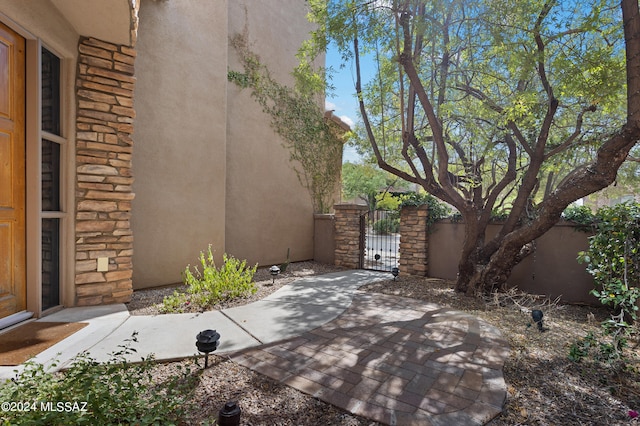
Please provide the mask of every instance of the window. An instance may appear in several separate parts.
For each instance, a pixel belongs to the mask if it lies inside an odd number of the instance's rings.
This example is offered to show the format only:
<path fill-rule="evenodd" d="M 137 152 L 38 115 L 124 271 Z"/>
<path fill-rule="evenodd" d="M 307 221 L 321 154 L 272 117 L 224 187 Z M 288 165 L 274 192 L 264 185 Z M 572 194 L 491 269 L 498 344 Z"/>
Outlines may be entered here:
<path fill-rule="evenodd" d="M 61 137 L 60 96 L 60 59 L 48 50 L 42 47 L 41 62 L 41 91 L 42 95 L 41 104 L 42 129 L 41 150 L 41 196 L 42 200 L 41 227 L 42 285 L 42 311 L 60 305 L 60 245 L 61 223 L 64 216 L 61 199 L 61 179 L 62 173 L 61 156 L 66 140 Z"/>

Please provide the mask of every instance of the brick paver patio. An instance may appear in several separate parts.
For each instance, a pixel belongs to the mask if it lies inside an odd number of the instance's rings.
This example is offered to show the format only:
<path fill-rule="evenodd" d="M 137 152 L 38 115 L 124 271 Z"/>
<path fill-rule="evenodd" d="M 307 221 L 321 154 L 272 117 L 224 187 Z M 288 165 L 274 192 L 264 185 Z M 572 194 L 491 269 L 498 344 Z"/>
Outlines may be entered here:
<path fill-rule="evenodd" d="M 230 357 L 240 364 L 352 413 L 389 425 L 482 425 L 500 413 L 506 397 L 502 368 L 509 351 L 508 345 L 496 328 L 472 316 L 413 299 L 369 293 L 357 293 L 350 307 L 336 319 L 298 337 L 233 353 Z"/>

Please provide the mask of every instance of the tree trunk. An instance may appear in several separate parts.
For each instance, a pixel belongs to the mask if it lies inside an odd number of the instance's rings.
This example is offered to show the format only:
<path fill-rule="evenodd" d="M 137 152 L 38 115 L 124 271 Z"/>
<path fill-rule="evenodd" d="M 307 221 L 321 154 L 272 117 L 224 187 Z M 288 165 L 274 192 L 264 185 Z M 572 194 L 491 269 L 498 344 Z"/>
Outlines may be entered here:
<path fill-rule="evenodd" d="M 477 219 L 475 214 L 475 210 L 461 212 L 463 218 L 465 229 L 465 238 L 463 244 L 460 260 L 458 266 L 458 274 L 455 289 L 458 292 L 467 293 L 471 282 L 476 273 L 478 266 L 486 262 L 487 258 L 482 256 L 482 252 L 484 247 L 486 230 L 487 223 Z"/>
<path fill-rule="evenodd" d="M 477 264 L 474 273 L 467 286 L 466 295 L 471 296 L 476 296 L 480 294 L 487 294 L 494 290 L 505 290 L 507 280 L 511 274 L 514 267 L 532 251 L 516 244 L 503 244 L 491 257 L 488 263 L 484 264 Z"/>
<path fill-rule="evenodd" d="M 466 223 L 465 244 L 459 266 L 460 270 L 455 290 L 464 292 L 468 295 L 487 293 L 494 289 L 504 289 L 508 278 L 514 267 L 531 251 L 522 249 L 548 231 L 559 220 L 564 209 L 572 202 L 606 187 L 614 182 L 618 170 L 635 144 L 640 140 L 640 14 L 637 0 L 622 0 L 621 4 L 622 8 L 627 58 L 626 66 L 627 76 L 627 123 L 620 131 L 613 135 L 601 145 L 593 162 L 570 173 L 556 189 L 541 204 L 536 218 L 505 233 L 499 240 L 489 241 L 483 248 L 480 244 L 480 235 L 484 236 L 487 223 L 480 224 L 472 220 Z M 463 217 L 474 217 L 463 213 Z"/>

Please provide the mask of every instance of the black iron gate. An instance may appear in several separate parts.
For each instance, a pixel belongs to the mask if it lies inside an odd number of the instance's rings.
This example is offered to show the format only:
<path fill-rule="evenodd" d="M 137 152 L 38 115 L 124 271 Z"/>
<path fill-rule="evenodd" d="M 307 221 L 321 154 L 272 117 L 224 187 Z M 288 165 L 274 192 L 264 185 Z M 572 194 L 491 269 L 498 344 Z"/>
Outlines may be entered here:
<path fill-rule="evenodd" d="M 400 242 L 399 227 L 399 212 L 393 211 L 375 210 L 366 213 L 360 217 L 360 266 L 364 269 L 383 271 L 390 271 L 392 267 L 399 267 L 399 246 Z"/>

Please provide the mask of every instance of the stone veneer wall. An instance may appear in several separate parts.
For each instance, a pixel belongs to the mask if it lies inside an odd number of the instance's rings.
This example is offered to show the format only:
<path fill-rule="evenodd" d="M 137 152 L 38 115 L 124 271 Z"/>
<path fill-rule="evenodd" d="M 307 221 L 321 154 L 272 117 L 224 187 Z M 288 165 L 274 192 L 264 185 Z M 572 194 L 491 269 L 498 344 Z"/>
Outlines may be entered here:
<path fill-rule="evenodd" d="M 132 137 L 135 113 L 133 103 L 135 79 L 134 74 L 135 50 L 130 47 L 111 44 L 92 38 L 82 38 L 79 43 L 79 52 L 76 87 L 77 105 L 76 140 L 76 269 L 75 273 L 76 301 L 77 306 L 127 302 L 132 294 L 132 269 L 133 237 L 130 223 L 133 179 L 131 170 L 133 142 Z M 97 260 L 100 256 L 109 258 L 108 272 L 97 272 Z"/>
<path fill-rule="evenodd" d="M 428 276 L 428 206 L 408 206 L 402 208 L 400 214 L 400 231 L 399 264 L 400 274 L 405 275 Z"/>
<path fill-rule="evenodd" d="M 334 206 L 335 214 L 335 265 L 354 269 L 361 268 L 360 231 L 360 218 L 367 210 L 367 206 L 354 204 L 338 204 Z"/>

